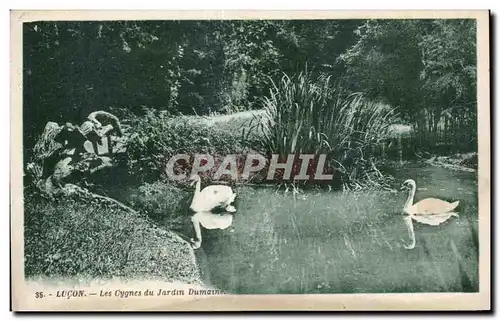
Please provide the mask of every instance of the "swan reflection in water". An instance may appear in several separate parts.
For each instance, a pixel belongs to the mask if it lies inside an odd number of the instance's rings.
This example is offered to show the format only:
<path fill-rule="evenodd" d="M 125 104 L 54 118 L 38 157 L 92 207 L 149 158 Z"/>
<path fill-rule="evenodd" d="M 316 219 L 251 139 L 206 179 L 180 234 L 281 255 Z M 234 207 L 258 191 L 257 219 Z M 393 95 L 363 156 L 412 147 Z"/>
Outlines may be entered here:
<path fill-rule="evenodd" d="M 414 204 L 413 203 L 416 190 L 416 182 L 412 179 L 407 179 L 402 185 L 401 189 L 409 189 L 409 195 L 402 212 L 405 214 L 404 220 L 412 244 L 403 246 L 407 249 L 413 249 L 416 243 L 414 229 L 412 220 L 425 224 L 433 226 L 439 225 L 453 216 L 458 216 L 458 213 L 453 211 L 459 206 L 459 200 L 452 203 L 435 198 L 426 198 Z"/>
<path fill-rule="evenodd" d="M 234 202 L 236 195 L 229 186 L 223 185 L 210 185 L 201 190 L 201 179 L 198 175 L 194 175 L 191 177 L 192 185 L 196 184 L 195 191 L 190 207 L 190 209 L 195 213 L 191 216 L 191 220 L 195 229 L 196 239 L 191 239 L 192 247 L 196 249 L 200 248 L 202 240 L 201 227 L 202 226 L 207 229 L 227 229 L 233 224 L 233 217 L 232 213 L 236 212 L 236 208 L 231 204 Z M 223 209 L 224 213 L 220 214 L 214 213 L 212 212 L 217 209 Z"/>

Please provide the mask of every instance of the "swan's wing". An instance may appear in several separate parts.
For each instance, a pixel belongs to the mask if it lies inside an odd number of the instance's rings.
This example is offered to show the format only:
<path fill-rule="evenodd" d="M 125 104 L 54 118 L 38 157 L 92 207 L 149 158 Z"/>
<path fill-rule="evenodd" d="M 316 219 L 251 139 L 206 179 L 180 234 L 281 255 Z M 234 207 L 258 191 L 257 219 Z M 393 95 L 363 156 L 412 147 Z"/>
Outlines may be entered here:
<path fill-rule="evenodd" d="M 212 194 L 219 194 L 217 193 L 225 194 L 229 195 L 233 193 L 231 187 L 226 185 L 210 185 L 206 187 L 199 193 L 205 194 L 203 193 Z"/>
<path fill-rule="evenodd" d="M 415 215 L 423 215 L 440 214 L 450 212 L 454 210 L 458 205 L 459 201 L 452 203 L 447 202 L 436 198 L 427 198 L 416 203 L 412 206 L 414 210 Z"/>
<path fill-rule="evenodd" d="M 206 187 L 200 192 L 196 195 L 192 202 L 191 207 L 194 211 L 199 212 L 206 212 L 211 211 L 216 208 L 224 205 L 233 194 L 231 187 L 223 185 L 211 185 Z"/>
<path fill-rule="evenodd" d="M 447 213 L 438 214 L 424 215 L 416 215 L 412 216 L 413 219 L 418 222 L 429 225 L 435 226 L 439 225 L 447 220 L 451 217 L 454 216 L 458 216 L 458 214 L 454 212 L 451 212 Z"/>
<path fill-rule="evenodd" d="M 226 201 L 228 198 L 233 197 L 233 192 L 231 187 L 224 185 L 212 185 L 205 188 L 200 192 L 200 196 L 207 198 L 220 200 L 221 201 Z"/>

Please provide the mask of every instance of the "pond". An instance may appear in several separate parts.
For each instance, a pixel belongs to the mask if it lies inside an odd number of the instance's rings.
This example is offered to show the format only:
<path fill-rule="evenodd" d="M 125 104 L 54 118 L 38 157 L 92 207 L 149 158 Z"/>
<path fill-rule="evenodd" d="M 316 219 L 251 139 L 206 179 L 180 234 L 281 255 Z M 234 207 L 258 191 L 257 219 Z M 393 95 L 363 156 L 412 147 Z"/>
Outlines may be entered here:
<path fill-rule="evenodd" d="M 290 193 L 277 192 L 273 189 L 244 187 L 237 190 L 238 200 L 234 223 L 234 231 L 205 230 L 202 249 L 196 251 L 198 260 L 208 282 L 228 293 L 251 294 L 422 292 L 455 292 L 478 291 L 478 254 L 475 246 L 478 214 L 476 174 L 423 165 L 405 165 L 404 170 L 398 170 L 391 174 L 396 178 L 394 186 L 399 192 L 365 191 L 348 193 L 336 192 L 305 192 L 295 197 Z M 426 197 L 435 197 L 449 201 L 459 200 L 458 217 L 453 217 L 438 226 L 429 226 L 414 222 L 416 238 L 416 247 L 409 251 L 402 246 L 410 243 L 407 230 L 401 212 L 407 197 L 407 191 L 399 191 L 400 184 L 410 177 L 418 183 L 415 202 Z M 451 240 L 458 250 L 462 267 L 460 272 L 457 258 L 452 249 Z"/>

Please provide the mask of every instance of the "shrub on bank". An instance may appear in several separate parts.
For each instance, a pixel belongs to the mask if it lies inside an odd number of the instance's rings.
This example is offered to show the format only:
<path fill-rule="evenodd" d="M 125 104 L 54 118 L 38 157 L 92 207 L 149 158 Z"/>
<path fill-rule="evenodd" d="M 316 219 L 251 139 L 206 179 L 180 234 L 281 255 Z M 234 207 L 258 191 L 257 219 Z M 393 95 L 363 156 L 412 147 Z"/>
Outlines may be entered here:
<path fill-rule="evenodd" d="M 167 229 L 177 231 L 183 231 L 189 222 L 188 208 L 191 200 L 193 191 L 189 191 L 173 184 L 167 183 L 161 181 L 157 181 L 153 183 L 144 183 L 133 191 L 130 195 L 127 203 L 132 207 L 137 210 L 148 215 L 151 219 Z"/>
<path fill-rule="evenodd" d="M 164 177 L 166 163 L 174 154 L 186 154 L 193 155 L 197 153 L 209 154 L 215 157 L 223 157 L 228 154 L 236 154 L 245 152 L 246 147 L 240 133 L 236 131 L 208 125 L 191 117 L 178 116 L 174 117 L 164 113 L 148 110 L 144 116 L 131 121 L 131 126 L 135 134 L 130 143 L 128 151 L 129 159 L 129 169 L 132 174 L 141 177 L 143 181 L 153 182 L 160 178 Z"/>

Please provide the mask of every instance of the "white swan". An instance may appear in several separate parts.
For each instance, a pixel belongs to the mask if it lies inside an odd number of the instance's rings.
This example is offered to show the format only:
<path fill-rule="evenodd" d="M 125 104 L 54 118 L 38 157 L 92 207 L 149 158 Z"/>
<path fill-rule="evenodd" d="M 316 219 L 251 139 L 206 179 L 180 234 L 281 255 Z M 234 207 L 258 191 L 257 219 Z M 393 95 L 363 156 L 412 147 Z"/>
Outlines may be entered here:
<path fill-rule="evenodd" d="M 407 200 L 402 211 L 408 215 L 405 219 L 405 223 L 408 229 L 409 235 L 412 242 L 409 246 L 403 245 L 407 249 L 413 249 L 416 243 L 412 220 L 422 223 L 435 226 L 444 222 L 452 216 L 458 216 L 458 214 L 452 211 L 459 205 L 459 201 L 451 203 L 435 198 L 426 198 L 414 204 L 413 203 L 416 190 L 416 182 L 412 179 L 408 179 L 403 183 L 402 188 L 407 188 L 410 192 Z"/>
<path fill-rule="evenodd" d="M 214 185 L 208 186 L 201 190 L 201 178 L 197 175 L 195 175 L 190 179 L 194 182 L 190 185 L 196 184 L 195 193 L 190 208 L 195 213 L 191 218 L 195 230 L 196 240 L 191 239 L 191 242 L 194 249 L 198 249 L 201 245 L 202 239 L 201 229 L 200 225 L 207 229 L 226 229 L 232 225 L 233 219 L 233 215 L 228 213 L 220 214 L 215 214 L 210 211 L 221 206 L 226 212 L 233 213 L 237 210 L 231 204 L 235 199 L 236 195 L 229 186 L 221 185 Z"/>
<path fill-rule="evenodd" d="M 218 207 L 223 207 L 226 212 L 236 212 L 236 209 L 230 204 L 235 201 L 236 194 L 232 191 L 231 187 L 224 185 L 212 185 L 208 186 L 201 190 L 201 178 L 197 175 L 191 176 L 192 184 L 190 185 L 196 184 L 195 192 L 190 208 L 195 212 L 210 212 L 214 209 Z"/>

